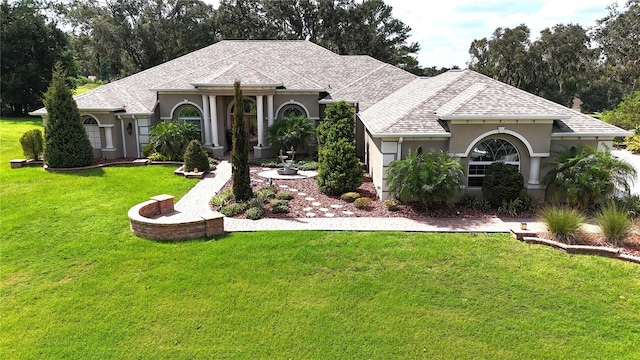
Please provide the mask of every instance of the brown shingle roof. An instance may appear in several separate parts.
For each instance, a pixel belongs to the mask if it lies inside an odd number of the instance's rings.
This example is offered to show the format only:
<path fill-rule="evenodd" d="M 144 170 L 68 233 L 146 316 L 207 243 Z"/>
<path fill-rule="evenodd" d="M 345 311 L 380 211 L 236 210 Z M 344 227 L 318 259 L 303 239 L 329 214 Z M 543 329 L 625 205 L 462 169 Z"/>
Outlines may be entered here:
<path fill-rule="evenodd" d="M 449 132 L 442 120 L 459 119 L 531 119 L 541 118 L 554 120 L 554 132 L 556 136 L 578 134 L 621 136 L 625 134 L 623 130 L 550 101 L 526 92 L 470 70 L 455 70 L 430 78 L 422 78 L 415 80 L 359 114 L 359 116 L 369 131 L 375 134 L 433 135 L 440 136 Z"/>

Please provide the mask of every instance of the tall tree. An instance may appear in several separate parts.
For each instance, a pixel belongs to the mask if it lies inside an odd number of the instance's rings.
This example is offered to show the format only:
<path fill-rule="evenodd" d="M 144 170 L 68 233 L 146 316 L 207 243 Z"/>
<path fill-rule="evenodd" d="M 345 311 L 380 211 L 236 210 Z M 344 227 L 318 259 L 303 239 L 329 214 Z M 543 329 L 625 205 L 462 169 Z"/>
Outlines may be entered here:
<path fill-rule="evenodd" d="M 44 102 L 47 112 L 45 132 L 45 145 L 44 158 L 47 165 L 53 168 L 68 168 L 86 166 L 90 164 L 93 158 L 91 145 L 81 120 L 80 114 L 70 89 L 65 80 L 66 75 L 61 64 L 57 63 L 54 68 L 51 84 L 45 94 Z"/>
<path fill-rule="evenodd" d="M 0 38 L 0 73 L 1 103 L 0 110 L 4 113 L 23 115 L 42 106 L 41 96 L 46 90 L 51 78 L 51 72 L 56 61 L 61 61 L 68 69 L 72 64 L 72 57 L 67 36 L 51 21 L 41 12 L 42 5 L 34 0 L 21 0 L 10 3 L 4 0 L 0 6 L 1 17 L 0 22 L 1 33 Z"/>
<path fill-rule="evenodd" d="M 154 1 L 132 0 L 71 0 L 65 7 L 65 15 L 69 20 L 77 37 L 74 43 L 79 53 L 87 54 L 90 60 L 84 63 L 85 71 L 113 78 L 120 77 L 149 68 L 213 43 L 218 39 L 215 34 L 213 23 L 213 8 L 200 0 L 158 0 Z"/>
<path fill-rule="evenodd" d="M 571 24 L 567 25 L 559 24 L 550 29 L 546 28 L 541 33 L 541 37 L 531 45 L 529 50 L 530 62 L 535 74 L 530 78 L 532 83 L 531 89 L 540 96 L 564 105 L 569 106 L 581 89 L 585 89 L 591 76 L 588 71 L 597 60 L 597 52 L 590 48 L 590 39 L 585 30 L 579 25 Z"/>
<path fill-rule="evenodd" d="M 490 39 L 485 38 L 473 41 L 469 49 L 470 56 L 469 68 L 506 83 L 564 105 L 569 105 L 574 97 L 587 89 L 590 82 L 595 78 L 597 63 L 597 52 L 590 48 L 590 39 L 582 26 L 571 24 L 567 25 L 561 24 L 543 30 L 538 40 L 531 42 L 529 28 L 523 24 L 515 28 L 497 28 Z"/>
<path fill-rule="evenodd" d="M 222 0 L 216 12 L 216 23 L 221 37 L 225 39 L 288 39 L 309 40 L 339 54 L 346 55 L 368 55 L 380 60 L 414 72 L 419 72 L 420 68 L 414 54 L 420 49 L 417 43 L 407 43 L 411 28 L 392 16 L 392 7 L 379 0 L 366 0 L 359 2 L 352 0 L 293 0 L 289 1 L 269 0 Z"/>
<path fill-rule="evenodd" d="M 604 54 L 606 67 L 609 77 L 623 86 L 625 94 L 640 89 L 640 0 L 629 0 L 626 4 L 626 9 L 620 10 L 615 3 L 609 7 L 609 14 L 597 22 L 594 37 Z"/>
<path fill-rule="evenodd" d="M 252 198 L 253 194 L 250 182 L 250 176 L 248 160 L 248 142 L 247 129 L 245 128 L 244 113 L 244 104 L 240 81 L 234 82 L 234 116 L 232 130 L 232 148 L 231 157 L 233 169 L 233 192 L 236 202 L 245 202 Z"/>

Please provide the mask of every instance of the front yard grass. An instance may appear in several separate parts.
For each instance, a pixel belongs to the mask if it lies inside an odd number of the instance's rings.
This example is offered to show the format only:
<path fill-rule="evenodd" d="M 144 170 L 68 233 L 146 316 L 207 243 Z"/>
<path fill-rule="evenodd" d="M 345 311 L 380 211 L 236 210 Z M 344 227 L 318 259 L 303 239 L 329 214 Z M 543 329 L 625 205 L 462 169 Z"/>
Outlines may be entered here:
<path fill-rule="evenodd" d="M 520 358 L 636 358 L 640 352 L 640 265 L 600 257 L 569 256 L 549 248 L 522 244 L 505 235 L 471 234 L 428 234 L 381 232 L 270 232 L 230 234 L 213 239 L 176 243 L 160 243 L 135 237 L 128 229 L 127 209 L 151 196 L 166 193 L 181 197 L 196 182 L 172 175 L 173 166 L 113 167 L 64 174 L 48 173 L 40 168 L 9 169 L 9 159 L 22 157 L 17 139 L 26 130 L 38 126 L 38 121 L 0 120 L 0 350 L 3 358 L 314 358 L 318 359 L 473 358 L 509 359 Z"/>

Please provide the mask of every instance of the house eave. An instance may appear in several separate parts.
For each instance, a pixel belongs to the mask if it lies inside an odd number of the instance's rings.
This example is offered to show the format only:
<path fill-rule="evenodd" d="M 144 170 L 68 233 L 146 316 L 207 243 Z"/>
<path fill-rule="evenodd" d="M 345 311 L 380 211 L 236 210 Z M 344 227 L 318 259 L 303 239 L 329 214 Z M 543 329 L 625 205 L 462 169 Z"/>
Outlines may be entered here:
<path fill-rule="evenodd" d="M 379 133 L 369 132 L 370 136 L 374 138 L 386 138 L 384 139 L 393 138 L 401 138 L 399 137 L 408 138 L 415 138 L 426 139 L 430 138 L 437 139 L 447 139 L 451 137 L 451 133 Z"/>
<path fill-rule="evenodd" d="M 436 113 L 435 114 L 438 118 L 442 120 L 555 120 L 568 119 L 572 117 L 569 115 L 440 115 Z"/>
<path fill-rule="evenodd" d="M 623 131 L 619 132 L 604 133 L 600 132 L 598 133 L 590 132 L 555 132 L 551 133 L 551 138 L 583 138 L 587 137 L 592 138 L 601 138 L 612 139 L 615 137 L 624 137 L 633 136 L 635 132 L 629 131 Z"/>
<path fill-rule="evenodd" d="M 122 107 L 118 108 L 78 108 L 79 112 L 84 113 L 103 113 L 120 112 L 125 111 L 125 107 Z M 36 110 L 27 114 L 34 116 L 42 116 L 47 115 L 46 109 L 45 111 Z"/>
<path fill-rule="evenodd" d="M 192 83 L 191 85 L 198 89 L 233 89 L 234 84 L 224 83 Z M 255 90 L 268 89 L 272 90 L 272 89 L 285 86 L 283 83 L 276 83 L 270 84 L 264 83 L 266 84 L 241 84 L 241 89 Z"/>

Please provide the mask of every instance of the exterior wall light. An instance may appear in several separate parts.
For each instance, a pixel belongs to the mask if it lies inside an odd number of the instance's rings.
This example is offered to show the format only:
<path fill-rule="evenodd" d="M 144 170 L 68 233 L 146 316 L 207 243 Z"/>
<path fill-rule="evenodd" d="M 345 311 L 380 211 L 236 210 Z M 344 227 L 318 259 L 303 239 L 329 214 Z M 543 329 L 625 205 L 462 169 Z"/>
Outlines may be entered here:
<path fill-rule="evenodd" d="M 133 126 L 132 122 L 129 122 L 126 129 L 127 133 L 130 135 L 132 134 Z"/>

